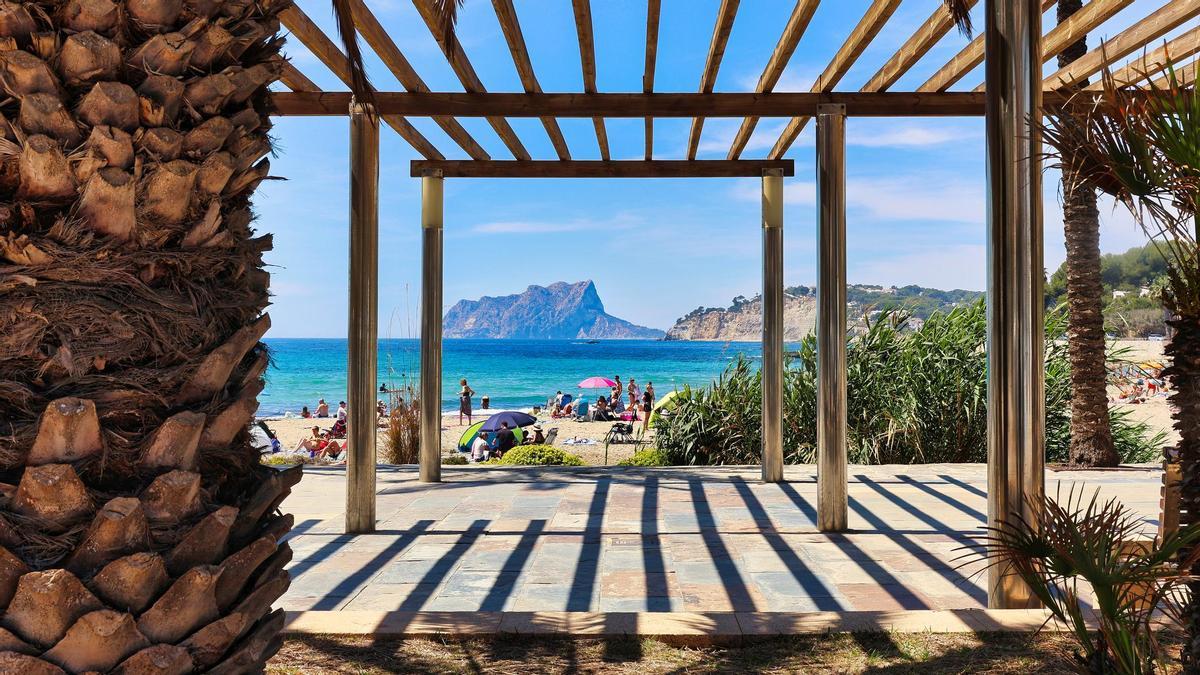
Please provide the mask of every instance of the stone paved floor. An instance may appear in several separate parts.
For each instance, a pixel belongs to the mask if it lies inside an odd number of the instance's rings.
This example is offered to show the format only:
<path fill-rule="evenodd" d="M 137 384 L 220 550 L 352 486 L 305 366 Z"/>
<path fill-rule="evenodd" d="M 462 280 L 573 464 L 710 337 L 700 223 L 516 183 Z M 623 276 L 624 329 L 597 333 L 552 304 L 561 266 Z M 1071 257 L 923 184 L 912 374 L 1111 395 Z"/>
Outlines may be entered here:
<path fill-rule="evenodd" d="M 345 470 L 312 467 L 282 509 L 294 513 L 292 586 L 280 603 L 287 610 L 516 611 L 761 611 L 959 609 L 985 606 L 985 591 L 976 555 L 963 565 L 964 546 L 978 550 L 986 512 L 985 469 L 982 465 L 850 467 L 850 533 L 825 535 L 815 531 L 816 478 L 810 467 L 789 467 L 785 484 L 758 483 L 758 467 L 641 469 L 561 468 L 490 469 L 443 467 L 443 484 L 419 484 L 414 467 L 378 467 L 378 532 L 370 535 L 343 536 Z M 1103 472 L 1047 472 L 1047 491 L 1080 483 L 1121 500 L 1145 518 L 1150 529 L 1156 524 L 1161 471 L 1147 469 Z"/>

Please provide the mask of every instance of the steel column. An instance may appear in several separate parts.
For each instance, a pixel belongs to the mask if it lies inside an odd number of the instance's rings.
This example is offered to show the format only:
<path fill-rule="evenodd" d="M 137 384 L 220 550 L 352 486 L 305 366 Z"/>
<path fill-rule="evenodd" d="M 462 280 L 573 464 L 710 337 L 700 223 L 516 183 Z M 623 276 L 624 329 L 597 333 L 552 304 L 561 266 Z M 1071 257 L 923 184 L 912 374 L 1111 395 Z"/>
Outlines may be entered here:
<path fill-rule="evenodd" d="M 818 262 L 817 287 L 818 299 L 817 332 L 818 379 L 817 392 L 818 498 L 817 502 L 818 528 L 822 531 L 844 531 L 847 527 L 847 469 L 846 296 L 845 137 L 845 105 L 829 105 L 820 107 L 817 120 Z"/>
<path fill-rule="evenodd" d="M 350 125 L 350 198 L 349 255 L 347 440 L 349 444 L 347 468 L 346 527 L 347 533 L 366 533 L 375 531 L 376 500 L 376 428 L 378 259 L 379 117 L 370 113 L 366 106 L 352 105 Z"/>
<path fill-rule="evenodd" d="M 441 432 L 442 350 L 443 261 L 443 178 L 439 172 L 422 177 L 422 279 L 421 302 L 420 379 L 421 422 L 419 462 L 420 466 L 420 480 L 424 482 L 439 482 L 441 475 Z"/>
<path fill-rule="evenodd" d="M 783 273 L 783 176 L 780 170 L 771 169 L 763 171 L 762 184 L 763 270 L 762 312 L 763 316 L 762 352 L 762 479 L 766 482 L 781 482 L 783 478 L 783 440 L 782 436 L 784 351 L 783 328 L 784 288 Z"/>
<path fill-rule="evenodd" d="M 1043 241 L 1042 237 L 1041 137 L 1030 125 L 1041 117 L 1041 0 L 985 0 L 985 40 L 987 175 L 988 467 L 988 525 L 995 527 L 1015 514 L 1036 525 L 1039 517 L 1027 500 L 1040 498 L 1044 491 Z M 1038 605 L 1029 588 L 1006 568 L 994 566 L 988 570 L 988 603 L 990 608 L 1024 608 Z"/>

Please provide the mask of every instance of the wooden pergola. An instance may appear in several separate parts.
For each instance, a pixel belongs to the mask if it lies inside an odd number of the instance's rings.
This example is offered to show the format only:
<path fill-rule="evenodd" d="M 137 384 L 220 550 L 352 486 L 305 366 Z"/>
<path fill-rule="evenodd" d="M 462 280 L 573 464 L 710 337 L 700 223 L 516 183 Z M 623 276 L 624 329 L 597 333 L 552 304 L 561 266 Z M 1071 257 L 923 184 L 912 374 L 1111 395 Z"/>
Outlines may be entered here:
<path fill-rule="evenodd" d="M 848 116 L 891 117 L 982 116 L 986 118 L 987 178 L 989 524 L 1016 511 L 1033 520 L 1027 498 L 1043 492 L 1044 414 L 1042 287 L 1043 278 L 1041 165 L 1039 140 L 1027 124 L 1110 68 L 1121 83 L 1200 53 L 1200 26 L 1158 46 L 1156 41 L 1200 14 L 1197 0 L 1170 0 L 1069 65 L 1045 76 L 1042 65 L 1131 4 L 1132 0 L 1092 0 L 1069 19 L 1042 33 L 1042 15 L 1056 0 L 984 0 L 984 29 L 913 92 L 889 89 L 955 28 L 941 3 L 858 91 L 838 91 L 838 85 L 898 9 L 901 0 L 872 0 L 808 93 L 773 93 L 818 7 L 819 0 L 797 0 L 753 92 L 714 93 L 714 85 L 739 8 L 739 0 L 721 0 L 696 93 L 654 91 L 661 0 L 647 0 L 644 73 L 641 93 L 600 93 L 596 86 L 597 68 L 589 0 L 572 0 L 583 78 L 583 92 L 547 93 L 540 87 L 512 0 L 491 0 L 524 92 L 489 93 L 459 42 L 448 39 L 428 0 L 413 1 L 465 92 L 432 92 L 363 0 L 352 0 L 355 28 L 407 91 L 374 93 L 373 110 L 344 93 L 323 91 L 295 67 L 287 66 L 282 80 L 291 91 L 271 95 L 278 115 L 350 116 L 351 132 L 349 347 L 350 455 L 346 531 L 366 533 L 375 529 L 375 398 L 377 347 L 379 121 L 388 124 L 424 158 L 412 162 L 411 175 L 422 180 L 421 424 L 420 479 L 440 481 L 443 181 L 449 177 L 759 177 L 762 181 L 763 283 L 763 480 L 783 480 L 783 179 L 794 174 L 793 161 L 783 158 L 806 125 L 815 118 L 818 198 L 818 525 L 823 532 L 847 529 L 845 120 Z M 338 46 L 296 5 L 280 14 L 284 26 L 349 87 L 349 62 Z M 644 118 L 646 155 L 640 160 L 611 160 L 606 119 Z M 653 152 L 654 118 L 691 118 L 686 157 L 659 158 Z M 742 121 L 724 160 L 696 159 L 706 118 L 738 118 Z M 989 605 L 1000 608 L 1029 606 L 1033 599 L 1021 582 L 995 566 L 989 570 Z M 574 159 L 557 119 L 591 118 L 601 160 Z M 554 149 L 555 158 L 532 158 L 507 118 L 539 118 Z M 765 158 L 743 157 L 748 141 L 763 116 L 790 119 Z M 512 157 L 493 158 L 458 121 L 462 117 L 485 117 Z M 470 159 L 450 160 L 409 121 L 410 117 L 430 117 Z M 948 91 L 983 63 L 986 82 L 966 91 Z M 1195 58 L 1179 72 L 1185 83 L 1195 83 Z"/>

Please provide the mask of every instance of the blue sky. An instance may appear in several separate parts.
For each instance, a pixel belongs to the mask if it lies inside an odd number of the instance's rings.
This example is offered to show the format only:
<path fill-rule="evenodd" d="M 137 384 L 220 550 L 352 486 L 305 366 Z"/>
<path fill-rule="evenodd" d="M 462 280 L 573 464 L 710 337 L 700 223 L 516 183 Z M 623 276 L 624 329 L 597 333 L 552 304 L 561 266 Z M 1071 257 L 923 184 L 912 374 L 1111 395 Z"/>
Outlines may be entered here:
<path fill-rule="evenodd" d="M 611 314 L 660 329 L 696 306 L 726 305 L 733 296 L 760 290 L 759 188 L 757 179 L 554 180 L 447 179 L 445 189 L 445 301 L 521 292 L 528 285 L 593 278 Z M 848 124 L 848 275 L 850 282 L 980 289 L 985 285 L 983 119 L 946 119 L 851 119 Z M 259 230 L 274 233 L 275 249 L 266 257 L 273 275 L 273 337 L 344 337 L 346 330 L 348 186 L 348 122 L 342 118 L 276 118 L 272 174 L 288 180 L 265 182 L 255 198 Z M 419 180 L 409 177 L 408 163 L 419 155 L 385 125 L 381 133 L 380 270 L 380 336 L 409 337 L 417 323 L 420 288 Z M 545 92 L 582 91 L 581 71 L 570 0 L 514 0 L 535 71 Z M 663 0 L 655 91 L 696 91 L 719 0 Z M 592 2 L 600 92 L 641 91 L 646 0 L 596 0 Z M 752 91 L 794 4 L 789 0 L 743 0 L 715 86 L 718 91 Z M 811 284 L 815 278 L 814 132 L 810 124 L 789 152 L 797 171 L 785 186 L 785 277 L 788 284 Z M 870 3 L 866 0 L 826 0 L 818 10 L 776 90 L 806 92 Z M 467 0 L 459 22 L 459 39 L 489 91 L 522 91 L 490 1 Z M 410 0 L 366 0 L 433 91 L 463 91 Z M 906 0 L 837 89 L 857 91 L 942 0 Z M 1145 241 L 1128 216 L 1108 203 L 1101 206 L 1103 250 L 1120 251 Z M 1054 269 L 1064 257 L 1057 175 L 1046 173 L 1046 267 Z M 953 31 L 891 89 L 913 90 L 967 43 Z M 642 120 L 608 120 L 608 136 L 614 159 L 642 158 Z M 684 157 L 690 120 L 656 120 L 656 158 Z M 347 88 L 295 39 L 285 49 L 297 67 L 327 91 Z M 575 159 L 600 158 L 590 120 L 562 119 L 560 124 Z M 700 158 L 724 158 L 739 120 L 707 120 L 700 146 Z M 1161 6 L 1163 0 L 1136 0 L 1088 39 L 1090 48 Z M 538 120 L 509 120 L 534 158 L 556 158 L 548 137 Z M 495 159 L 512 158 L 485 119 L 462 119 L 462 123 Z M 743 155 L 764 157 L 787 120 L 763 119 Z M 461 149 L 427 118 L 410 120 L 449 158 L 466 158 Z M 328 0 L 299 0 L 298 5 L 331 36 L 336 35 Z M 403 89 L 368 49 L 368 70 L 380 90 Z M 954 87 L 968 90 L 983 81 L 981 67 Z M 1054 21 L 1053 9 L 1045 17 L 1047 31 Z"/>

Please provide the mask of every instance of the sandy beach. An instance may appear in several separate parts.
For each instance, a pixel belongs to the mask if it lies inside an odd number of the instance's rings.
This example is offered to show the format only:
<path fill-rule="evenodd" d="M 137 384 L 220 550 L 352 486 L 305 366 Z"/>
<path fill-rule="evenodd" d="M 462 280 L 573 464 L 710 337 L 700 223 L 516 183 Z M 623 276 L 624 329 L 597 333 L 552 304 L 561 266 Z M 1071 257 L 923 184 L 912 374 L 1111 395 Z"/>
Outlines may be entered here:
<path fill-rule="evenodd" d="M 559 429 L 554 445 L 580 456 L 590 465 L 602 465 L 606 463 L 604 436 L 611 426 L 611 422 L 580 422 L 562 419 L 554 420 L 544 413 L 539 418 L 539 422 L 547 434 L 553 428 Z M 1148 423 L 1152 429 L 1166 431 L 1168 444 L 1177 442 L 1178 436 L 1172 427 L 1170 407 L 1165 396 L 1159 395 L 1137 404 L 1113 403 L 1114 407 L 1130 410 L 1133 419 Z M 267 424 L 275 432 L 286 449 L 292 450 L 306 437 L 314 423 L 325 429 L 332 424 L 332 419 L 310 420 L 293 417 L 267 419 Z M 1163 349 L 1166 343 L 1162 341 L 1136 340 L 1118 340 L 1114 347 L 1123 350 L 1123 359 L 1135 362 L 1164 360 Z M 455 455 L 457 442 L 467 425 L 459 423 L 457 413 L 444 414 L 442 421 L 442 449 L 445 456 Z M 607 450 L 607 464 L 614 464 L 630 456 L 634 448 L 633 444 L 612 444 Z M 376 441 L 381 449 L 385 442 L 385 432 L 381 428 Z M 567 444 L 568 439 L 591 440 L 591 444 Z M 1110 398 L 1116 399 L 1118 389 L 1110 386 Z M 647 432 L 647 437 L 653 439 L 653 430 Z M 477 415 L 476 421 L 483 418 Z"/>
<path fill-rule="evenodd" d="M 547 416 L 539 416 L 539 422 L 546 433 L 557 427 L 558 433 L 554 445 L 580 456 L 590 465 L 604 465 L 605 459 L 604 436 L 611 426 L 612 422 L 579 422 L 561 419 L 552 420 Z M 266 420 L 269 427 L 275 432 L 284 448 L 291 450 L 310 435 L 311 427 L 315 424 L 324 429 L 332 424 L 332 419 L 305 419 L 292 417 Z M 455 455 L 457 442 L 467 425 L 458 425 L 458 414 L 445 414 L 442 420 L 442 448 L 444 456 Z M 608 447 L 608 464 L 614 464 L 632 455 L 634 446 L 630 444 L 613 444 Z M 567 439 L 589 439 L 596 442 L 592 444 L 566 444 Z M 377 438 L 377 447 L 381 448 L 385 442 L 385 431 L 380 429 Z M 476 416 L 475 421 L 486 418 Z M 652 437 L 653 432 L 649 430 L 648 437 Z"/>

